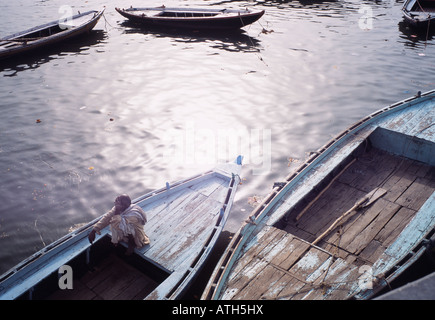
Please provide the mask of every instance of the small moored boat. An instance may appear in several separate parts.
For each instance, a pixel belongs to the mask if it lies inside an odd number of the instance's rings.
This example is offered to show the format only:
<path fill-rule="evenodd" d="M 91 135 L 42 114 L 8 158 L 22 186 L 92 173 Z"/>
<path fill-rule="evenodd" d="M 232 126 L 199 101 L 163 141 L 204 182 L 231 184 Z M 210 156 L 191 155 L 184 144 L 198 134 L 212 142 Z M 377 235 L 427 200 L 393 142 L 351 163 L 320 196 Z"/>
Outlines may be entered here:
<path fill-rule="evenodd" d="M 248 8 L 239 10 L 231 9 L 192 8 L 188 7 L 182 8 L 172 8 L 161 6 L 162 7 L 144 8 L 131 8 L 125 9 L 115 8 L 119 13 L 133 22 L 141 24 L 145 26 L 152 27 L 187 28 L 195 30 L 199 29 L 218 30 L 238 29 L 257 21 L 264 14 L 264 10 L 253 10 Z"/>
<path fill-rule="evenodd" d="M 274 186 L 273 191 L 256 207 L 247 221 L 237 232 L 217 265 L 203 294 L 202 299 L 335 299 L 371 299 L 406 270 L 426 252 L 431 252 L 435 237 L 435 90 L 402 101 L 375 112 L 345 130 L 316 152 L 292 174 Z"/>
<path fill-rule="evenodd" d="M 405 21 L 410 25 L 417 28 L 426 28 L 435 27 L 435 0 L 407 0 L 402 7 L 402 11 L 404 15 Z"/>
<path fill-rule="evenodd" d="M 16 56 L 16 55 L 40 48 L 53 45 L 60 42 L 86 33 L 92 30 L 98 22 L 104 11 L 104 9 L 100 11 L 90 11 L 82 13 L 63 19 L 58 20 L 45 24 L 17 33 L 5 37 L 0 40 L 0 59 L 3 59 Z"/>
<path fill-rule="evenodd" d="M 235 162 L 223 164 L 208 172 L 171 184 L 167 183 L 165 187 L 146 194 L 132 201 L 146 212 L 148 221 L 143 228 L 150 240 L 150 244 L 138 249 L 128 256 L 124 255 L 126 244 L 114 248 L 111 242 L 111 234 L 109 226 L 104 229 L 91 246 L 87 236 L 99 218 L 70 233 L 39 251 L 4 274 L 0 278 L 0 299 L 100 299 L 109 300 L 120 299 L 124 300 L 139 299 L 173 299 L 180 298 L 196 276 L 211 252 L 227 220 L 240 179 L 241 156 Z M 70 267 L 73 274 L 72 289 L 61 288 L 58 277 L 67 270 L 64 266 Z"/>

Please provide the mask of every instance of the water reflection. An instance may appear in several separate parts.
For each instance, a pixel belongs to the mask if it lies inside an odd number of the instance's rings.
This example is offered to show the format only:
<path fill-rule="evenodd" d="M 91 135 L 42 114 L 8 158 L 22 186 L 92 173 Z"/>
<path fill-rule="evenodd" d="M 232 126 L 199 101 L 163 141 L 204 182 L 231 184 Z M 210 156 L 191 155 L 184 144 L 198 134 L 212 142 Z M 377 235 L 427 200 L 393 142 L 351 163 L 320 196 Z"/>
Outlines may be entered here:
<path fill-rule="evenodd" d="M 213 48 L 233 52 L 259 52 L 261 41 L 254 37 L 247 34 L 245 30 L 241 29 L 228 33 L 216 31 L 217 32 L 203 31 L 196 31 L 175 29 L 161 28 L 153 27 L 155 28 L 143 28 L 129 21 L 125 21 L 120 24 L 125 28 L 124 33 L 129 34 L 137 34 L 150 35 L 156 38 L 171 38 L 174 43 L 208 43 Z"/>
<path fill-rule="evenodd" d="M 435 34 L 435 29 L 419 29 L 411 27 L 406 21 L 402 21 L 398 23 L 399 32 L 403 33 L 401 37 L 409 40 L 413 42 L 418 42 L 432 40 Z"/>
<path fill-rule="evenodd" d="M 72 55 L 81 55 L 86 54 L 89 49 L 98 45 L 108 38 L 107 33 L 102 30 L 92 30 L 90 33 L 83 37 L 79 37 L 73 38 L 68 41 L 57 44 L 57 45 L 32 51 L 0 62 L 0 72 L 4 72 L 3 77 L 14 77 L 20 72 L 28 70 L 36 69 L 45 64 L 53 60 L 61 59 L 62 57 Z"/>

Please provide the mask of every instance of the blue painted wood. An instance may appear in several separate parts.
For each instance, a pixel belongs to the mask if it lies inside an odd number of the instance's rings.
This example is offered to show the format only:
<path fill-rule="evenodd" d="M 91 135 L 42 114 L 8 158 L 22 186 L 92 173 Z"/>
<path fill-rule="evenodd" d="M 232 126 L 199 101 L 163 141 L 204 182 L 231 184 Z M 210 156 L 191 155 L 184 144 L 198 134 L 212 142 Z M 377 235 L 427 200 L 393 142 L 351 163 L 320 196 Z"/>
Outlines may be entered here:
<path fill-rule="evenodd" d="M 370 140 L 374 146 L 380 149 L 385 150 L 394 154 L 405 157 L 432 165 L 435 165 L 435 148 L 433 142 L 428 140 L 413 136 L 406 135 L 399 132 L 381 128 L 377 128 L 370 137 Z"/>

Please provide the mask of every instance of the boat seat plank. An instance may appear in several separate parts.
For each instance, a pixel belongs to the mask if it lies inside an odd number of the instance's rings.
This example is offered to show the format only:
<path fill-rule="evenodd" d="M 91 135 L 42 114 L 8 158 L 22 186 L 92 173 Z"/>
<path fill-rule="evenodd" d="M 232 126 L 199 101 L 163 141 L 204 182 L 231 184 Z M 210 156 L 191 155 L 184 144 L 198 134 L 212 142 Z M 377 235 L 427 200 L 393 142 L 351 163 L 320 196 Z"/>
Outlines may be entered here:
<path fill-rule="evenodd" d="M 243 267 L 238 262 L 228 283 L 227 289 L 222 295 L 221 299 L 279 299 L 322 298 L 328 294 L 340 296 L 347 297 L 351 294 L 359 276 L 358 267 L 340 258 L 334 258 L 331 254 L 316 247 L 313 247 L 308 243 L 280 229 L 266 225 L 260 232 L 255 241 L 259 246 L 248 243 L 249 249 L 240 257 L 239 262 L 243 262 Z M 331 289 L 341 289 L 337 291 Z"/>
<path fill-rule="evenodd" d="M 268 234 L 269 227 L 264 227 L 266 228 L 262 230 L 256 235 L 255 239 L 259 239 L 258 241 L 252 241 L 246 245 L 245 250 L 246 254 L 242 255 L 239 259 L 240 263 L 236 264 L 234 271 L 228 281 L 236 282 L 242 274 L 246 273 L 247 267 L 250 262 L 254 260 L 257 261 L 256 257 L 260 251 L 264 249 L 267 246 L 268 242 L 260 239 L 266 235 L 273 240 L 273 236 L 270 231 Z M 251 250 L 252 245 L 255 247 Z M 259 244 L 256 247 L 255 244 Z"/>
<path fill-rule="evenodd" d="M 414 108 L 407 111 L 398 115 L 392 114 L 389 118 L 385 119 L 380 127 L 392 130 L 402 133 L 406 135 L 413 135 L 415 127 L 419 127 L 421 131 L 420 122 L 423 120 L 432 117 L 428 117 L 428 111 L 433 113 L 430 100 L 425 102 L 421 102 L 421 108 Z"/>
<path fill-rule="evenodd" d="M 182 208 L 188 205 L 192 199 L 198 195 L 193 192 L 188 188 L 185 189 L 171 193 L 164 201 L 160 202 L 154 202 L 147 204 L 143 206 L 139 204 L 146 213 L 148 221 L 145 228 L 151 230 L 157 227 L 162 225 L 165 219 L 170 219 L 174 214 L 174 208 Z"/>
<path fill-rule="evenodd" d="M 145 225 L 145 231 L 150 238 L 151 239 L 155 240 L 164 238 L 171 229 L 178 225 L 185 219 L 188 214 L 193 211 L 195 207 L 202 203 L 207 197 L 195 192 L 191 192 L 183 201 L 174 205 L 170 204 L 157 215 L 154 215 L 153 212 L 147 212 L 147 216 L 149 221 Z"/>
<path fill-rule="evenodd" d="M 189 263 L 188 258 L 194 256 L 191 251 L 200 252 L 205 242 L 207 241 L 210 230 L 214 227 L 219 217 L 220 211 L 223 205 L 222 201 L 225 197 L 228 190 L 227 188 L 229 181 L 216 175 L 209 179 L 205 179 L 200 183 L 176 192 L 167 199 L 164 204 L 153 207 L 149 205 L 142 206 L 146 211 L 149 220 L 145 227 L 145 231 L 150 239 L 150 245 L 138 250 L 143 256 L 170 271 L 174 270 L 180 263 Z M 192 248 L 192 243 L 196 243 L 196 247 Z"/>
<path fill-rule="evenodd" d="M 228 288 L 232 288 L 223 293 L 222 299 L 284 299 L 310 297 L 313 291 L 318 290 L 317 295 L 322 294 L 326 283 L 331 287 L 346 287 L 347 290 L 345 295 L 349 295 L 351 289 L 355 284 L 355 280 L 358 276 L 357 267 L 341 259 L 334 260 L 331 255 L 317 248 L 313 247 L 303 253 L 296 264 L 287 271 L 283 263 L 286 259 L 282 252 L 277 249 L 281 246 L 275 244 L 274 249 L 267 252 L 267 259 L 263 258 L 255 264 L 251 264 L 251 270 L 244 269 L 239 271 L 240 277 L 234 277 Z M 284 233 L 284 240 L 280 241 L 286 246 L 296 240 L 292 236 L 281 230 L 280 232 Z M 340 272 L 347 269 L 344 275 Z M 278 261 L 280 264 L 273 263 Z M 245 255 L 249 255 L 248 251 Z"/>
<path fill-rule="evenodd" d="M 314 297 L 316 293 L 323 297 L 326 293 L 325 290 L 327 286 L 324 281 L 328 274 L 335 272 L 336 265 L 335 267 L 334 263 L 335 263 L 332 257 L 327 258 L 329 259 L 322 261 L 324 262 L 317 267 L 304 281 L 304 285 L 296 291 L 294 291 L 295 294 L 291 296 L 290 300 L 304 300 L 308 299 L 310 300 L 315 299 Z M 347 266 L 347 264 L 342 260 L 337 263 L 340 267 L 341 265 Z"/>
<path fill-rule="evenodd" d="M 269 253 L 273 251 L 276 255 L 279 250 L 273 250 L 276 244 L 280 243 L 282 244 L 285 234 L 279 229 L 274 228 L 269 230 L 273 232 L 271 232 L 264 234 L 267 238 L 259 239 L 260 243 L 264 243 L 266 246 L 262 246 L 262 250 L 258 250 L 258 247 L 254 246 L 252 250 L 248 250 L 243 258 L 243 265 L 239 267 L 233 277 L 229 281 L 232 285 L 233 289 L 230 291 L 225 293 L 225 299 L 232 299 L 250 283 L 259 273 L 262 269 L 268 265 L 268 261 L 272 259 L 274 254 Z"/>
<path fill-rule="evenodd" d="M 284 248 L 282 249 L 281 254 L 275 256 L 270 262 L 286 270 L 290 269 L 303 253 L 307 251 L 310 246 L 310 244 L 290 235 L 292 234 L 287 234 L 286 237 L 291 237 L 290 241 L 287 241 Z"/>
<path fill-rule="evenodd" d="M 255 273 L 255 271 L 251 272 L 251 268 L 255 266 L 255 265 L 259 259 L 260 253 L 263 257 L 267 251 L 272 249 L 271 243 L 275 243 L 279 242 L 283 239 L 285 235 L 280 230 L 275 228 L 265 227 L 250 244 L 247 245 L 245 253 L 240 259 L 240 261 L 234 270 L 233 277 L 230 278 L 229 281 L 236 282 L 242 277 L 250 275 L 251 273 Z"/>
<path fill-rule="evenodd" d="M 237 300 L 247 300 L 245 299 L 253 300 L 257 300 L 261 298 L 268 291 L 270 287 L 274 287 L 277 282 L 282 278 L 284 272 L 280 270 L 269 264 L 257 274 L 255 278 L 247 285 L 235 295 L 231 298 Z"/>
<path fill-rule="evenodd" d="M 166 223 L 164 228 L 162 225 L 155 225 L 153 229 L 148 228 L 145 224 L 145 231 L 152 241 L 151 248 L 158 242 L 165 241 L 167 237 L 174 236 L 176 237 L 178 233 L 184 233 L 193 232 L 200 223 L 205 219 L 211 221 L 218 214 L 222 204 L 197 193 L 189 204 L 180 208 L 174 209 L 174 211 L 181 211 L 178 215 L 176 214 Z M 212 213 L 202 214 L 202 212 L 207 212 L 212 209 Z M 185 214 L 182 214 L 184 210 Z"/>
<path fill-rule="evenodd" d="M 290 293 L 285 290 L 288 286 L 297 291 L 308 283 L 312 283 L 322 275 L 332 264 L 332 256 L 326 252 L 314 247 L 310 248 L 310 244 L 296 238 L 284 231 L 270 226 L 266 226 L 267 232 L 262 234 L 257 240 L 259 244 L 267 242 L 268 246 L 263 246 L 260 252 L 257 246 L 253 246 L 242 256 L 240 260 L 244 260 L 243 268 L 238 267 L 237 276 L 233 276 L 229 281 L 229 288 L 232 288 L 223 294 L 223 299 L 260 299 L 279 298 Z"/>
<path fill-rule="evenodd" d="M 214 227 L 217 219 L 213 219 L 212 215 L 202 215 L 198 215 L 198 219 L 196 221 L 186 220 L 183 224 L 178 226 L 174 229 L 169 237 L 167 237 L 165 247 L 160 247 L 161 251 L 156 251 L 156 247 L 151 250 L 146 252 L 145 255 L 164 266 L 169 270 L 173 270 L 180 262 L 184 260 L 183 255 L 192 256 L 191 252 L 193 249 L 191 244 L 196 242 L 200 249 L 205 241 L 198 241 L 209 234 L 210 229 Z M 215 203 L 215 211 L 219 213 L 220 203 Z M 201 208 L 197 209 L 200 213 Z"/>
<path fill-rule="evenodd" d="M 286 272 L 281 278 L 275 285 L 275 290 L 268 290 L 268 292 L 263 293 L 262 298 L 263 299 L 289 300 L 297 294 L 306 284 L 306 282 L 298 279 Z"/>
<path fill-rule="evenodd" d="M 349 298 L 354 290 L 354 289 L 358 284 L 361 273 L 358 267 L 341 259 L 337 259 L 313 284 L 313 290 L 304 296 L 305 299 L 312 300 L 328 299 L 335 300 L 343 300 Z"/>

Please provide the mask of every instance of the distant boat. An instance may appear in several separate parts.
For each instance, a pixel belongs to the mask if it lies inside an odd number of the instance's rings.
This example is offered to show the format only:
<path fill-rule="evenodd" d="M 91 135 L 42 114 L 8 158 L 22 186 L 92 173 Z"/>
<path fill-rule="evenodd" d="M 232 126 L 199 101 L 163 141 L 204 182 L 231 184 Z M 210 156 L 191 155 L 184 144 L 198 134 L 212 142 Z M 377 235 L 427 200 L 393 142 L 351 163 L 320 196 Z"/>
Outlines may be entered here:
<path fill-rule="evenodd" d="M 98 22 L 104 11 L 104 9 L 100 11 L 90 11 L 78 14 L 68 18 L 58 20 L 45 24 L 17 33 L 5 37 L 0 40 L 0 59 L 3 59 L 16 56 L 16 55 L 40 48 L 46 47 L 86 33 L 92 30 Z"/>
<path fill-rule="evenodd" d="M 408 23 L 412 26 L 418 28 L 422 28 L 435 27 L 435 0 L 407 0 L 404 4 L 402 8 L 405 20 Z"/>
<path fill-rule="evenodd" d="M 236 162 L 219 165 L 215 169 L 182 181 L 171 184 L 167 183 L 165 187 L 146 194 L 132 201 L 145 210 L 148 221 L 145 225 L 145 231 L 150 240 L 150 244 L 135 250 L 131 256 L 125 256 L 125 245 L 114 248 L 110 241 L 111 237 L 110 228 L 106 227 L 91 245 L 88 239 L 89 233 L 99 218 L 70 233 L 39 251 L 4 274 L 0 278 L 0 300 L 21 299 L 103 299 L 108 300 L 121 299 L 125 300 L 138 299 L 173 299 L 180 298 L 196 276 L 211 252 L 228 218 L 240 179 L 242 157 L 238 157 Z M 59 289 L 59 270 L 63 265 L 71 266 L 74 278 L 71 289 Z"/>
<path fill-rule="evenodd" d="M 189 28 L 195 30 L 199 29 L 216 30 L 223 30 L 238 29 L 257 21 L 264 14 L 264 10 L 240 9 L 242 10 L 228 9 L 192 8 L 188 7 L 182 8 L 169 8 L 162 6 L 151 8 L 131 8 L 125 9 L 115 8 L 119 13 L 133 22 L 142 24 L 143 26 L 154 27 Z"/>
<path fill-rule="evenodd" d="M 399 102 L 375 112 L 349 127 L 317 151 L 293 173 L 274 186 L 273 190 L 257 207 L 233 238 L 216 267 L 203 294 L 202 299 L 243 299 L 247 300 L 268 299 L 370 299 L 391 283 L 426 252 L 431 252 L 431 245 L 435 238 L 435 90 Z"/>

